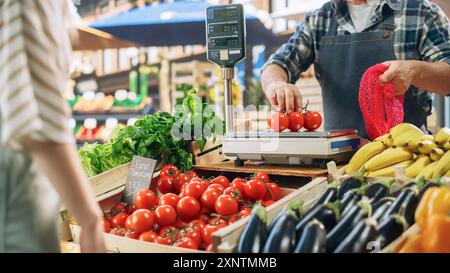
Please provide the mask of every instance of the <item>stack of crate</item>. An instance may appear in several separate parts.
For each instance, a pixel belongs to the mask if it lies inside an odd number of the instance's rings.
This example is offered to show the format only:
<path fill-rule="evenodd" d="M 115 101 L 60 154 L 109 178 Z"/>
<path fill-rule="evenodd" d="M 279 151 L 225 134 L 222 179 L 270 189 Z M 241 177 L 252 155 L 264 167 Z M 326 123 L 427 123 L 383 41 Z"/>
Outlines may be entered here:
<path fill-rule="evenodd" d="M 178 85 L 183 84 L 188 84 L 198 89 L 202 85 L 208 83 L 214 72 L 215 67 L 212 63 L 206 62 L 202 62 L 194 60 L 194 61 L 179 63 L 171 63 L 171 98 L 172 106 L 176 104 L 177 99 L 181 98 L 184 96 L 183 92 L 176 90 Z M 207 96 L 208 94 L 199 93 L 198 96 Z"/>

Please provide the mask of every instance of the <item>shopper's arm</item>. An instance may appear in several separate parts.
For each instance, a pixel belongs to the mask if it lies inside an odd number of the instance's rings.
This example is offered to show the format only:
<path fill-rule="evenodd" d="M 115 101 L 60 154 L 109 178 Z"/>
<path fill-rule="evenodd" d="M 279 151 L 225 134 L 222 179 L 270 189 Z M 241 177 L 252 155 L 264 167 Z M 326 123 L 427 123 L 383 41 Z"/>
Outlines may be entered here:
<path fill-rule="evenodd" d="M 75 148 L 69 144 L 60 144 L 49 142 L 39 142 L 31 140 L 27 140 L 23 143 L 37 165 L 49 179 L 59 194 L 63 202 L 68 209 L 75 217 L 82 228 L 81 241 L 81 247 L 83 252 L 104 252 L 102 213 L 97 202 L 95 200 L 93 191 L 89 182 L 82 171 Z"/>

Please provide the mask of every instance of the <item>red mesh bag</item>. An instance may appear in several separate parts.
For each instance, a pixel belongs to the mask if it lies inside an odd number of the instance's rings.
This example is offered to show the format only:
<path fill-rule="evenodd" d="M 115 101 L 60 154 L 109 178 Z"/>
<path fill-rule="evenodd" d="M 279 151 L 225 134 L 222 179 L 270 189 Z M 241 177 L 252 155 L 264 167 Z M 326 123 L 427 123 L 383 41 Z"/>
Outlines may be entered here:
<path fill-rule="evenodd" d="M 404 96 L 393 96 L 394 88 L 392 83 L 382 84 L 378 78 L 389 68 L 385 65 L 379 64 L 368 69 L 363 76 L 361 81 L 359 93 L 359 102 L 365 123 L 366 131 L 370 141 L 389 132 L 389 129 L 403 122 L 404 114 Z"/>

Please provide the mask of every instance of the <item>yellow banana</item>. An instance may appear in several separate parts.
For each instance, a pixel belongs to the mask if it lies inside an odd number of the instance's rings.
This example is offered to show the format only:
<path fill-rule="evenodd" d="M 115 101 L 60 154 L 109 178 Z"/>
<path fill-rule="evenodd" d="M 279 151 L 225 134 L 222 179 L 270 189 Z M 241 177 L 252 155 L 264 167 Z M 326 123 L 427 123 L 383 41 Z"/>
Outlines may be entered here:
<path fill-rule="evenodd" d="M 383 143 L 386 147 L 391 147 L 393 144 L 393 140 L 392 136 L 388 135 L 390 134 L 386 134 L 384 135 L 379 137 L 374 140 L 374 141 Z"/>
<path fill-rule="evenodd" d="M 414 139 L 423 137 L 424 135 L 425 134 L 421 131 L 406 131 L 406 132 L 394 138 L 393 146 L 396 147 L 404 147 L 405 143 L 408 143 Z"/>
<path fill-rule="evenodd" d="M 408 167 L 406 169 L 405 173 L 406 177 L 411 178 L 415 178 L 425 167 L 431 163 L 431 160 L 429 156 L 427 155 L 419 155 L 415 162 Z"/>
<path fill-rule="evenodd" d="M 422 136 L 417 138 L 413 138 L 406 141 L 405 140 L 404 147 L 405 147 L 409 149 L 409 150 L 414 152 L 417 151 L 418 145 L 421 141 L 427 140 L 434 141 L 434 137 L 431 135 L 424 135 Z"/>
<path fill-rule="evenodd" d="M 426 166 L 416 177 L 416 179 L 423 177 L 426 179 L 432 179 L 434 177 L 433 173 L 436 166 L 438 162 L 436 161 L 435 161 Z"/>
<path fill-rule="evenodd" d="M 401 147 L 396 148 L 390 148 L 379 154 L 373 157 L 363 165 L 367 171 L 371 172 L 405 161 L 413 159 L 413 153 L 406 149 Z"/>
<path fill-rule="evenodd" d="M 432 161 L 436 161 L 440 160 L 440 158 L 444 155 L 444 151 L 443 150 L 438 148 L 433 148 L 435 149 L 432 149 L 430 153 L 430 157 Z"/>
<path fill-rule="evenodd" d="M 430 154 L 432 149 L 437 148 L 438 148 L 436 144 L 432 141 L 428 140 L 423 141 L 419 142 L 418 147 L 419 152 L 422 154 Z"/>
<path fill-rule="evenodd" d="M 413 163 L 413 160 L 407 160 L 382 169 L 376 171 L 370 172 L 369 172 L 367 176 L 372 177 L 395 177 L 395 171 L 397 167 L 403 167 L 407 168 L 409 166 Z"/>
<path fill-rule="evenodd" d="M 450 140 L 443 145 L 444 150 L 448 151 L 449 149 L 450 151 Z"/>
<path fill-rule="evenodd" d="M 448 128 L 444 127 L 439 130 L 435 136 L 435 142 L 439 145 L 443 145 L 450 140 L 450 128 Z"/>
<path fill-rule="evenodd" d="M 433 173 L 433 177 L 438 177 L 442 176 L 447 172 L 450 170 L 450 151 L 447 151 L 440 159 L 439 161 L 434 161 L 437 163 L 435 168 L 434 169 Z"/>
<path fill-rule="evenodd" d="M 445 174 L 444 175 L 443 177 L 450 178 L 450 170 Z"/>
<path fill-rule="evenodd" d="M 376 155 L 379 154 L 385 150 L 387 148 L 380 142 L 372 142 L 365 145 L 358 150 L 354 155 L 350 161 L 346 169 L 346 174 L 351 174 L 359 170 L 363 165 L 365 163 L 371 158 Z"/>
<path fill-rule="evenodd" d="M 396 125 L 396 126 L 390 129 L 389 133 L 394 139 L 404 133 L 408 131 L 411 131 L 422 132 L 419 128 L 414 125 L 408 123 L 404 123 L 402 124 Z"/>

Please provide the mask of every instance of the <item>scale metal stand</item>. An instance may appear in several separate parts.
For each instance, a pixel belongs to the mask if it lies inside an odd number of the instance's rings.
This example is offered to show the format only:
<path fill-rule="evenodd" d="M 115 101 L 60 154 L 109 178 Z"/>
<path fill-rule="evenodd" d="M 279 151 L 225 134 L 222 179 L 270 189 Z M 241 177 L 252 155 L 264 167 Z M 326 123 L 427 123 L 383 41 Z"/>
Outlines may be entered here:
<path fill-rule="evenodd" d="M 241 4 L 210 6 L 206 12 L 206 24 L 208 60 L 217 64 L 221 67 L 221 73 L 224 83 L 225 118 L 226 132 L 223 147 L 224 156 L 235 158 L 235 166 L 243 166 L 246 160 L 273 164 L 316 165 L 324 168 L 329 161 L 344 162 L 351 158 L 351 157 L 361 144 L 361 139 L 357 134 L 357 130 L 337 130 L 321 132 L 285 132 L 281 133 L 275 132 L 234 132 L 233 124 L 234 116 L 232 105 L 232 81 L 234 77 L 234 66 L 246 57 L 246 28 L 244 10 Z"/>

